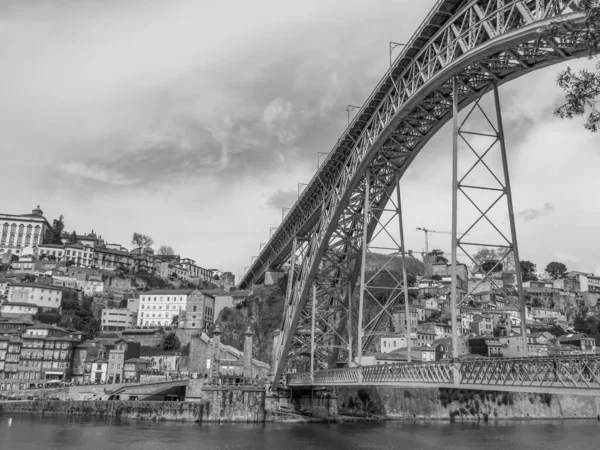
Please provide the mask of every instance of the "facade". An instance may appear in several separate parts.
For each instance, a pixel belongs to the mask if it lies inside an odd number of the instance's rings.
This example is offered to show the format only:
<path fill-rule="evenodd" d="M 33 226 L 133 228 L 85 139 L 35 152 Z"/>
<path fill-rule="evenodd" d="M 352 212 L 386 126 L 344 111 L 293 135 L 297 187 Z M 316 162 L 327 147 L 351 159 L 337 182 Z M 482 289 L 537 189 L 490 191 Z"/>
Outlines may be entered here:
<path fill-rule="evenodd" d="M 124 364 L 124 372 L 123 376 L 124 381 L 129 382 L 140 382 L 140 375 L 148 370 L 149 361 L 144 359 L 138 358 L 131 358 L 126 360 Z"/>
<path fill-rule="evenodd" d="M 76 266 L 81 267 L 92 267 L 94 262 L 94 246 L 90 245 L 84 245 L 80 243 L 75 244 L 65 244 L 65 249 L 63 257 L 65 261 L 72 261 Z"/>
<path fill-rule="evenodd" d="M 171 326 L 174 316 L 177 316 L 181 322 L 183 314 L 181 313 L 186 311 L 189 298 L 193 291 L 188 289 L 186 290 L 158 290 L 146 292 L 141 294 L 139 300 L 139 306 L 137 322 L 137 326 Z"/>
<path fill-rule="evenodd" d="M 5 214 L 0 214 L 0 255 L 9 252 L 15 255 L 19 256 L 25 253 L 24 250 L 29 247 L 35 249 L 38 245 L 43 244 L 46 231 L 52 227 L 43 215 L 43 212 L 38 205 L 30 214 L 17 215 Z"/>
<path fill-rule="evenodd" d="M 8 297 L 9 302 L 28 303 L 34 304 L 43 308 L 52 308 L 57 309 L 61 307 L 62 301 L 62 289 L 58 287 L 32 283 L 23 283 L 19 284 L 10 284 L 7 299 Z"/>
<path fill-rule="evenodd" d="M 38 257 L 49 260 L 62 261 L 64 260 L 65 252 L 65 247 L 63 243 L 63 245 L 53 244 L 43 244 L 38 246 Z"/>
<path fill-rule="evenodd" d="M 577 333 L 575 334 L 570 334 L 563 336 L 558 340 L 561 345 L 571 345 L 580 348 L 582 354 L 589 354 L 593 355 L 596 354 L 595 338 L 589 337 L 583 333 Z"/>
<path fill-rule="evenodd" d="M 135 313 L 127 309 L 103 309 L 101 313 L 101 329 L 104 331 L 118 331 L 133 327 L 135 322 Z"/>
<path fill-rule="evenodd" d="M 140 248 L 133 249 L 130 253 L 133 259 L 133 271 L 136 273 L 140 272 L 144 273 L 153 274 L 155 273 L 155 259 L 154 250 L 150 248 L 144 248 L 140 247 Z"/>
<path fill-rule="evenodd" d="M 423 332 L 435 334 L 436 338 L 442 338 L 451 335 L 451 326 L 446 324 L 433 322 L 423 323 L 418 325 L 418 330 Z"/>
<path fill-rule="evenodd" d="M 139 308 L 140 306 L 140 299 L 139 297 L 137 298 L 131 298 L 127 299 L 127 309 L 135 313 L 135 314 L 137 318 Z"/>
<path fill-rule="evenodd" d="M 22 303 L 18 302 L 10 303 L 11 302 L 0 305 L 0 316 L 3 317 L 22 318 L 20 319 L 32 320 L 34 315 L 37 314 L 39 308 L 35 304 L 27 303 Z"/>
<path fill-rule="evenodd" d="M 242 291 L 226 292 L 220 289 L 213 290 L 203 290 L 202 292 L 203 294 L 212 298 L 214 302 L 213 321 L 216 321 L 218 317 L 220 312 L 225 308 L 232 307 L 236 305 L 238 299 L 243 300 L 246 296 L 248 292 Z"/>
<path fill-rule="evenodd" d="M 90 382 L 93 384 L 103 384 L 107 382 L 108 366 L 108 359 L 99 357 L 92 360 L 91 363 Z"/>
<path fill-rule="evenodd" d="M 472 332 L 478 335 L 493 335 L 494 324 L 492 316 L 487 314 L 476 314 L 473 316 L 473 320 L 471 324 L 471 332 Z"/>
<path fill-rule="evenodd" d="M 97 248 L 94 250 L 93 261 L 93 266 L 97 268 L 108 270 L 115 270 L 119 269 L 132 270 L 134 265 L 132 256 L 126 251 L 112 249 L 104 247 L 106 248 Z"/>
<path fill-rule="evenodd" d="M 73 338 L 71 333 L 64 329 L 47 325 L 36 325 L 27 329 L 20 338 L 15 336 L 6 336 L 0 337 L 0 390 L 14 390 L 35 387 L 53 380 L 66 380 L 71 376 L 74 348 L 80 341 Z"/>
<path fill-rule="evenodd" d="M 124 379 L 125 361 L 134 358 L 139 358 L 140 354 L 140 344 L 141 343 L 126 339 L 120 339 L 115 342 L 115 347 L 109 351 L 108 359 L 107 382 L 111 384 L 121 383 Z"/>
<path fill-rule="evenodd" d="M 400 348 L 406 348 L 407 344 L 406 333 L 390 333 L 392 334 L 383 335 L 380 339 L 380 353 L 389 353 Z M 411 347 L 414 348 L 418 346 L 417 341 L 417 333 L 413 332 L 411 335 Z"/>
<path fill-rule="evenodd" d="M 214 322 L 215 298 L 200 291 L 196 290 L 189 295 L 185 310 L 181 314 L 179 318 L 180 327 L 188 329 L 207 329 L 211 328 Z"/>

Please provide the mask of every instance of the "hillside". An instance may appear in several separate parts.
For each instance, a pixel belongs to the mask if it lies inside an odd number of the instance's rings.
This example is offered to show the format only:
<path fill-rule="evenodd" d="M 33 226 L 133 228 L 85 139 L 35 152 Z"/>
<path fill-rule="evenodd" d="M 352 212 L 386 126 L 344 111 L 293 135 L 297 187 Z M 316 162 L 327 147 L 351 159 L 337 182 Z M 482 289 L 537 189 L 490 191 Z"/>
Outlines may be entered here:
<path fill-rule="evenodd" d="M 253 294 L 237 307 L 223 309 L 217 319 L 217 323 L 223 332 L 222 341 L 226 344 L 242 350 L 244 340 L 243 333 L 250 326 L 254 334 L 254 357 L 265 362 L 270 362 L 273 341 L 272 334 L 281 324 L 287 281 L 287 276 L 276 285 L 272 286 L 255 285 Z M 367 278 L 373 276 L 387 261 L 385 255 L 368 255 L 367 266 Z M 407 272 L 414 276 L 423 274 L 424 267 L 422 263 L 414 258 L 407 258 Z M 374 284 L 385 287 L 394 286 L 394 280 L 385 270 L 373 280 Z M 377 306 L 374 300 L 366 296 L 365 301 L 365 320 L 369 320 L 377 312 Z M 397 279 L 401 279 L 402 259 L 398 257 L 387 266 Z M 353 317 L 358 317 L 358 303 L 359 289 L 355 289 Z M 386 295 L 390 290 L 381 290 Z"/>

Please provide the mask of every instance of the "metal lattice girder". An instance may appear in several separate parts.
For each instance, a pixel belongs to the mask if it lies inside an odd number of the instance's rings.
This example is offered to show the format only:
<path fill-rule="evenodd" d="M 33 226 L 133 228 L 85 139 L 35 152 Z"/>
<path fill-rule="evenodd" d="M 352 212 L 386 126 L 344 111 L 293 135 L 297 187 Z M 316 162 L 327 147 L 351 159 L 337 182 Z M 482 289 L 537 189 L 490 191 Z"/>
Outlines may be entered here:
<path fill-rule="evenodd" d="M 304 191 L 280 227 L 266 246 L 241 282 L 241 288 L 260 280 L 266 269 L 279 266 L 289 254 L 294 236 L 303 236 L 310 239 L 306 258 L 302 264 L 302 273 L 294 285 L 291 303 L 286 308 L 283 327 L 276 353 L 275 371 L 277 380 L 283 372 L 296 328 L 303 313 L 309 293 L 324 264 L 333 264 L 342 273 L 347 273 L 351 284 L 360 264 L 356 250 L 360 248 L 362 231 L 360 225 L 352 220 L 363 200 L 365 173 L 404 172 L 416 155 L 451 116 L 452 106 L 452 79 L 459 79 L 458 94 L 461 109 L 491 89 L 493 83 L 499 85 L 539 68 L 586 54 L 588 46 L 578 31 L 585 21 L 585 15 L 577 9 L 578 1 L 544 0 L 540 2 L 517 0 L 501 2 L 489 0 L 468 2 L 458 1 L 440 1 L 411 40 L 370 97 Z M 344 286 L 339 282 L 337 298 L 341 298 Z"/>
<path fill-rule="evenodd" d="M 292 386 L 341 386 L 382 385 L 403 387 L 420 386 L 443 387 L 456 387 L 468 389 L 519 391 L 523 392 L 571 392 L 583 395 L 597 395 L 600 390 L 600 357 L 593 355 L 584 356 L 527 358 L 485 358 L 462 362 L 397 363 L 319 371 L 315 372 L 312 378 L 309 373 L 287 374 L 287 385 Z M 453 369 L 458 366 L 459 376 L 459 385 L 453 385 Z"/>

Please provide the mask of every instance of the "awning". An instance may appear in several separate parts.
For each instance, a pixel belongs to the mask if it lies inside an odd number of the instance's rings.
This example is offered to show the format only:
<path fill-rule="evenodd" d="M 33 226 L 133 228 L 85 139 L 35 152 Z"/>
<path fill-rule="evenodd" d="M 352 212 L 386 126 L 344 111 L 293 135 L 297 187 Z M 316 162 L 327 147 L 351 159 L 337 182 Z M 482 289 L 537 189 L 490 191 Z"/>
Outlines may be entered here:
<path fill-rule="evenodd" d="M 48 371 L 44 373 L 47 375 L 62 375 L 65 373 L 61 371 L 62 372 L 56 372 Z"/>

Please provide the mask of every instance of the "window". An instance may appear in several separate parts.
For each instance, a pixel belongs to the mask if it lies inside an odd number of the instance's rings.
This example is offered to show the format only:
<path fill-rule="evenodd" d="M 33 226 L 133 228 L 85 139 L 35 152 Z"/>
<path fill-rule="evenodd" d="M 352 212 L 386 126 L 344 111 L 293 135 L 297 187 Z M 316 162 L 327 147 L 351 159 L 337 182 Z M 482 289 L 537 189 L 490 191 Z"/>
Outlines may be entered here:
<path fill-rule="evenodd" d="M 197 310 L 197 306 L 193 306 L 193 312 L 196 312 Z"/>

